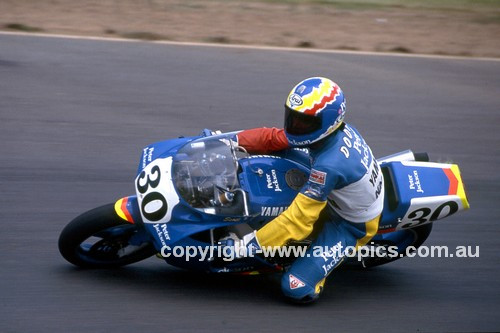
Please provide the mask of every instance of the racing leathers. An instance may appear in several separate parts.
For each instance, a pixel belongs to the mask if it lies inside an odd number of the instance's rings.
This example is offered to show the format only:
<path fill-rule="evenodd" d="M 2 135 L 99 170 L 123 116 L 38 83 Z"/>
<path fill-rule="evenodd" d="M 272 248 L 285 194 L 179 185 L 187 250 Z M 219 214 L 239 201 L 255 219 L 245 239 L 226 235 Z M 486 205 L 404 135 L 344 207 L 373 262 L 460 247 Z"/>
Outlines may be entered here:
<path fill-rule="evenodd" d="M 343 261 L 344 251 L 349 247 L 355 249 L 368 243 L 377 231 L 384 200 L 384 182 L 382 173 L 369 147 L 356 129 L 344 122 L 335 132 L 324 139 L 308 147 L 311 163 L 311 170 L 309 178 L 287 210 L 256 232 L 256 240 L 261 247 L 283 246 L 294 240 L 299 241 L 309 236 L 319 219 L 321 212 L 326 210 L 328 217 L 317 237 L 313 241 L 305 256 L 297 258 L 282 279 L 282 288 L 285 296 L 301 301 L 308 301 L 317 298 L 329 273 Z M 258 128 L 238 132 L 238 144 L 252 153 L 268 153 L 291 148 L 283 129 L 271 128 Z"/>

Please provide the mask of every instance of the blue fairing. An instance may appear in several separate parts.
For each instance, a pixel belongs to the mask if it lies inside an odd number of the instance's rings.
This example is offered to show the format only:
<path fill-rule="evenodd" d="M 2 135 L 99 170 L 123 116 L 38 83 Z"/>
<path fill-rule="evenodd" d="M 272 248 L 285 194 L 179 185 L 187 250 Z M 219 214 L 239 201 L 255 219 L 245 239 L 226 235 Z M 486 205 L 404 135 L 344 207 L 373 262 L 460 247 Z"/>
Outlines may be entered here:
<path fill-rule="evenodd" d="M 386 186 L 384 208 L 380 224 L 379 229 L 384 230 L 391 230 L 397 227 L 400 222 L 407 214 L 412 204 L 412 200 L 433 200 L 433 198 L 446 198 L 448 195 L 450 183 L 443 169 L 446 165 L 435 164 L 431 163 L 422 164 L 417 162 L 391 162 L 382 164 L 382 168 Z M 423 219 L 419 212 L 415 217 L 417 219 Z M 445 202 L 449 199 L 444 199 Z"/>
<path fill-rule="evenodd" d="M 143 177 L 145 183 L 152 182 L 159 176 L 153 173 L 144 177 L 144 171 L 148 172 L 148 165 L 157 160 L 172 159 L 172 169 L 164 171 L 170 173 L 175 184 L 175 196 L 178 202 L 170 207 L 172 219 L 165 223 L 141 223 L 149 234 L 158 252 L 165 246 L 188 245 L 197 244 L 207 246 L 211 244 L 206 241 L 196 241 L 189 236 L 203 233 L 204 237 L 212 230 L 245 223 L 254 229 L 258 229 L 284 211 L 295 197 L 303 184 L 307 181 L 309 170 L 307 166 L 309 162 L 307 152 L 296 150 L 282 152 L 281 156 L 239 156 L 237 168 L 233 165 L 236 184 L 231 184 L 236 192 L 234 202 L 240 209 L 212 206 L 212 201 L 204 199 L 205 191 L 203 187 L 207 180 L 221 187 L 231 187 L 225 183 L 221 186 L 221 179 L 231 174 L 228 162 L 230 149 L 225 143 L 221 144 L 216 138 L 226 138 L 224 136 L 209 138 L 199 137 L 181 138 L 155 143 L 144 148 L 138 168 L 138 177 Z M 141 202 L 134 196 L 133 207 L 128 207 L 136 221 L 142 221 L 140 208 Z M 220 164 L 215 165 L 225 176 L 211 176 L 216 161 Z M 243 195 L 239 193 L 245 193 L 247 206 L 244 210 Z M 208 195 L 217 189 L 208 187 Z M 242 263 L 238 261 L 235 265 L 241 268 Z M 252 266 L 248 261 L 242 265 Z M 171 258 L 170 261 L 178 261 L 178 258 Z M 141 199 L 146 197 L 139 193 Z M 209 158 L 213 155 L 214 159 Z"/>
<path fill-rule="evenodd" d="M 185 138 L 183 137 L 181 138 L 173 139 L 159 142 L 149 145 L 143 149 L 138 168 L 137 175 L 146 167 L 149 163 L 158 158 L 167 156 L 175 154 L 179 148 L 183 146 L 184 144 L 198 137 L 189 137 Z"/>
<path fill-rule="evenodd" d="M 301 165 L 278 157 L 264 156 L 254 156 L 240 160 L 241 171 L 238 176 L 240 187 L 248 194 L 249 210 L 249 217 L 238 214 L 229 215 L 205 213 L 192 207 L 191 205 L 181 198 L 180 203 L 173 208 L 172 215 L 176 217 L 165 226 L 162 226 L 162 235 L 158 235 L 158 225 L 145 224 L 147 229 L 155 236 L 156 245 L 160 250 L 162 243 L 161 236 L 166 244 L 174 245 L 187 236 L 212 229 L 245 223 L 257 230 L 285 210 L 298 193 L 298 189 L 293 189 L 287 185 L 286 173 L 293 168 L 304 175 L 303 181 L 307 180 L 308 169 Z"/>

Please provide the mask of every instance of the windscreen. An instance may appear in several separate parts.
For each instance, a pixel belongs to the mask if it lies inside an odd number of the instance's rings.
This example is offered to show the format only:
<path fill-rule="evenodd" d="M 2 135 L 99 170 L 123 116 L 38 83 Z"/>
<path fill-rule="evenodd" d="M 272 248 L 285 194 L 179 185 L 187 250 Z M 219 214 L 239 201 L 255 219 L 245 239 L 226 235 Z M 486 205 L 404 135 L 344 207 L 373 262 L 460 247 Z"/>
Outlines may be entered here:
<path fill-rule="evenodd" d="M 174 158 L 173 171 L 173 179 L 177 190 L 180 196 L 193 207 L 198 208 L 211 208 L 217 205 L 221 194 L 231 191 L 238 187 L 237 166 L 237 161 L 233 154 L 229 138 L 218 136 L 200 138 L 190 142 L 180 149 Z"/>

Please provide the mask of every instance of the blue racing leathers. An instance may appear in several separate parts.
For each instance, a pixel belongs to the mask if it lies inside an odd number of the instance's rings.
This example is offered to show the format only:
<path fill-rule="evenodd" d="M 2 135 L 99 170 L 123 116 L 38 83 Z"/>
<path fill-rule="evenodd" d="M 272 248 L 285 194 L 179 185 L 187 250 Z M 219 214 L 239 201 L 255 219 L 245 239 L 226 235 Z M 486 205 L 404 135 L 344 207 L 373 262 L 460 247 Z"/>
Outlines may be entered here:
<path fill-rule="evenodd" d="M 368 145 L 356 129 L 345 123 L 328 137 L 309 147 L 311 162 L 311 171 L 308 181 L 286 211 L 257 231 L 256 236 L 260 246 L 283 246 L 294 240 L 302 240 L 309 236 L 318 220 L 321 212 L 326 209 L 328 213 L 328 221 L 324 223 L 323 228 L 308 249 L 306 256 L 298 258 L 284 275 L 282 281 L 282 288 L 286 296 L 298 300 L 312 300 L 319 294 L 329 273 L 343 261 L 347 249 L 351 248 L 356 249 L 366 244 L 376 234 L 384 199 L 384 183 L 382 173 Z M 255 152 L 263 151 L 288 148 L 283 130 L 264 128 L 240 132 L 238 136 L 239 144 Z"/>

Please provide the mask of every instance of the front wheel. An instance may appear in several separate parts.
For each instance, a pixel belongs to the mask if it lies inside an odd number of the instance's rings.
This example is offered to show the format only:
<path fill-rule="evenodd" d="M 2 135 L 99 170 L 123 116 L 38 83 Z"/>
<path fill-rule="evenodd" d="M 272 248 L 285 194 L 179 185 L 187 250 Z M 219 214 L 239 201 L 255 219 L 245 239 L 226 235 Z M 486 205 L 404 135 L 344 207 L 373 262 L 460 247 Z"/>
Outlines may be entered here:
<path fill-rule="evenodd" d="M 146 259 L 156 253 L 154 246 L 150 243 L 141 239 L 141 233 L 136 225 L 127 222 L 123 220 L 116 214 L 113 204 L 108 204 L 89 211 L 77 217 L 66 226 L 61 233 L 58 244 L 61 255 L 68 261 L 77 266 L 87 268 L 106 268 L 123 266 Z"/>

